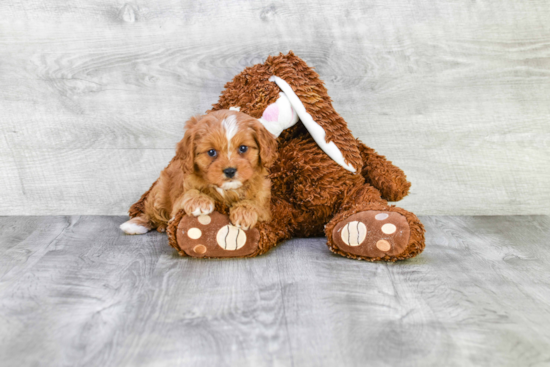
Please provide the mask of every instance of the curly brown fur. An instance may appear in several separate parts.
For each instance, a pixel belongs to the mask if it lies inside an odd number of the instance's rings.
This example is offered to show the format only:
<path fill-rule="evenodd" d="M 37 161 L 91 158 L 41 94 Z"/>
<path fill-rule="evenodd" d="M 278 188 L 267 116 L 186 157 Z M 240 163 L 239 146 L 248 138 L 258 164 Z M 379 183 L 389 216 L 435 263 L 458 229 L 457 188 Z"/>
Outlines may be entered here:
<path fill-rule="evenodd" d="M 166 232 L 170 246 L 177 250 L 180 256 L 187 256 L 184 251 L 182 251 L 178 245 L 176 237 L 176 233 L 178 225 L 182 218 L 185 214 L 185 211 L 181 210 L 177 212 L 175 216 L 168 224 Z"/>

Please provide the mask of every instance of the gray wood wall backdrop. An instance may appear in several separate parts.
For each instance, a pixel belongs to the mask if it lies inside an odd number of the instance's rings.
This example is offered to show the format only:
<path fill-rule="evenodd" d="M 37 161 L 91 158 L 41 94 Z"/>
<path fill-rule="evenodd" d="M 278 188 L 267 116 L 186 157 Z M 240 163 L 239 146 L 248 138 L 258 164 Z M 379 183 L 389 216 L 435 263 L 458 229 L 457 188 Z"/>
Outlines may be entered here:
<path fill-rule="evenodd" d="M 400 205 L 419 214 L 550 214 L 550 2 L 546 0 L 437 0 L 253 1 L 140 0 L 135 2 L 92 0 L 83 2 L 10 0 L 0 2 L 0 215 L 98 214 L 122 214 L 146 190 L 173 155 L 174 144 L 183 136 L 182 124 L 190 115 L 206 111 L 216 100 L 225 83 L 245 67 L 263 61 L 268 55 L 293 50 L 317 69 L 326 83 L 335 105 L 356 135 L 404 169 L 413 183 L 412 194 Z"/>

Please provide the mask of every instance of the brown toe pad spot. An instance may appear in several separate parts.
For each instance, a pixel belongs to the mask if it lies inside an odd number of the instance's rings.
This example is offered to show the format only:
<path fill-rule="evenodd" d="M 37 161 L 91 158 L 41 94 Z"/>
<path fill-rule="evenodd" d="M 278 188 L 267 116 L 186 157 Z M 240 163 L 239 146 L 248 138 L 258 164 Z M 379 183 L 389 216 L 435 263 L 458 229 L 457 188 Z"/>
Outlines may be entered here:
<path fill-rule="evenodd" d="M 207 215 L 203 215 L 196 217 L 187 215 L 183 216 L 178 226 L 176 236 L 178 245 L 188 256 L 206 258 L 243 257 L 253 253 L 257 250 L 259 241 L 259 231 L 255 228 L 249 230 L 245 230 L 232 226 L 227 216 L 216 212 Z"/>
<path fill-rule="evenodd" d="M 373 211 L 365 211 L 354 214 L 338 224 L 334 227 L 332 235 L 334 244 L 341 250 L 350 254 L 373 258 L 388 256 L 396 256 L 402 253 L 407 247 L 410 237 L 410 229 L 406 219 L 403 215 L 395 212 Z"/>
<path fill-rule="evenodd" d="M 205 246 L 203 245 L 196 245 L 193 249 L 194 252 L 201 255 L 205 253 L 206 253 L 207 250 Z"/>

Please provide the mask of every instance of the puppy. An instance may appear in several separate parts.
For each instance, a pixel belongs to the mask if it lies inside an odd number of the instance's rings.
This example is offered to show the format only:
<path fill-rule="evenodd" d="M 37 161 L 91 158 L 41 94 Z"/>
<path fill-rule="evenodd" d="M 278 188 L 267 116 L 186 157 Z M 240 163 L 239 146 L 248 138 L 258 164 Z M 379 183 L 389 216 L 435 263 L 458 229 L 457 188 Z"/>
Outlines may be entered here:
<path fill-rule="evenodd" d="M 198 117 L 194 117 L 185 123 L 186 131 L 182 140 L 177 144 L 176 155 L 170 163 L 161 173 L 156 183 L 151 187 L 149 195 L 144 203 L 142 213 L 119 226 L 126 234 L 143 234 L 155 228 L 160 232 L 164 232 L 169 222 L 181 208 L 189 215 L 197 216 L 212 213 L 216 202 L 225 203 L 230 207 L 230 220 L 232 224 L 245 230 L 254 227 L 258 221 L 270 221 L 270 209 L 271 183 L 268 177 L 267 168 L 271 166 L 276 156 L 276 139 L 258 120 L 240 112 L 227 110 L 221 110 Z"/>

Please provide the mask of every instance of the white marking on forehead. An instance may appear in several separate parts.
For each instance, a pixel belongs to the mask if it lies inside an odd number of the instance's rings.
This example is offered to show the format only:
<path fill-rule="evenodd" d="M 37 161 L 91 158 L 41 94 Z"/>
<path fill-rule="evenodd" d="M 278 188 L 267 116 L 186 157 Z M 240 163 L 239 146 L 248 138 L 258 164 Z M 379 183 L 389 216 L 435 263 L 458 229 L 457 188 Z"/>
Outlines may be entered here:
<path fill-rule="evenodd" d="M 231 140 L 236 134 L 238 130 L 238 126 L 236 117 L 235 115 L 231 115 L 227 117 L 222 121 L 222 126 L 223 126 L 225 130 L 228 143 L 228 158 L 231 158 L 231 151 L 232 149 L 231 144 Z"/>
<path fill-rule="evenodd" d="M 230 115 L 222 121 L 222 125 L 224 128 L 226 132 L 226 136 L 229 142 L 234 136 L 235 136 L 238 130 L 237 120 L 235 115 Z"/>

